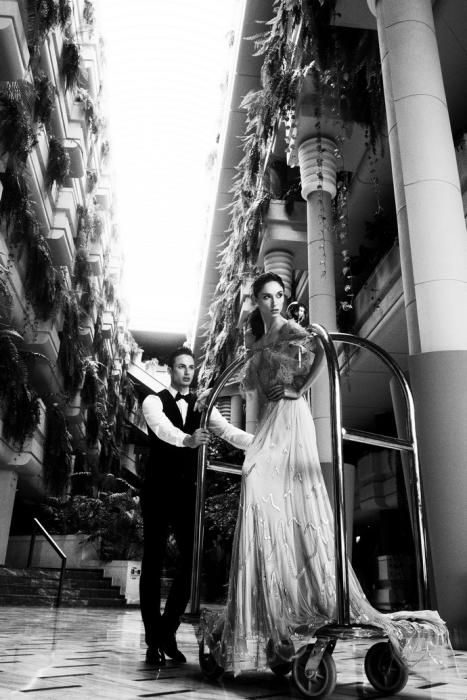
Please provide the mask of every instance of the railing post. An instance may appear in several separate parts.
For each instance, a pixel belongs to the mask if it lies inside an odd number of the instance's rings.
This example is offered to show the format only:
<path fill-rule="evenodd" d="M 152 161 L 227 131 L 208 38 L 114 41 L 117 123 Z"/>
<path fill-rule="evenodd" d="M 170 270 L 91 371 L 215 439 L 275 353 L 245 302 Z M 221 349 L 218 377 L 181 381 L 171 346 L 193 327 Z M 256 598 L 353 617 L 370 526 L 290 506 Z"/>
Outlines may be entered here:
<path fill-rule="evenodd" d="M 61 568 L 59 582 L 56 599 L 55 606 L 55 607 L 59 607 L 61 603 L 61 599 L 65 572 L 66 562 L 66 558 L 61 560 Z"/>
<path fill-rule="evenodd" d="M 195 510 L 191 589 L 190 600 L 190 614 L 195 615 L 199 614 L 202 549 L 204 532 L 205 484 L 205 480 L 207 453 L 207 445 L 201 445 L 198 454 L 197 486 Z M 235 371 L 243 365 L 247 357 L 240 357 L 229 365 L 216 382 L 209 397 L 206 408 L 201 418 L 200 427 L 204 429 L 207 427 L 210 415 L 215 403 L 222 388 Z"/>
<path fill-rule="evenodd" d="M 26 568 L 30 568 L 32 563 L 33 553 L 35 545 L 36 535 L 35 528 L 36 530 L 35 521 L 33 520 L 31 536 L 30 544 L 27 561 Z"/>
<path fill-rule="evenodd" d="M 348 563 L 345 524 L 344 476 L 343 459 L 342 422 L 342 409 L 340 379 L 337 355 L 334 344 L 326 329 L 318 324 L 311 324 L 310 329 L 321 341 L 325 354 L 329 379 L 330 395 L 331 431 L 333 469 L 334 507 L 335 550 L 336 564 L 336 582 L 337 624 L 350 625 L 348 570 Z"/>

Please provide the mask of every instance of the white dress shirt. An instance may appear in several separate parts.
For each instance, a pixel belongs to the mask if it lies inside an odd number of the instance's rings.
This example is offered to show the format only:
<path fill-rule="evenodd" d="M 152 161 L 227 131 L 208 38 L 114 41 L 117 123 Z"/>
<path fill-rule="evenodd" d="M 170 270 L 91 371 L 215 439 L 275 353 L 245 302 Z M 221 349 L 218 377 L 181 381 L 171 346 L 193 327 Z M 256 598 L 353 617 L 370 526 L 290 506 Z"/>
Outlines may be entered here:
<path fill-rule="evenodd" d="M 177 447 L 183 447 L 183 441 L 189 434 L 178 428 L 173 424 L 163 411 L 163 403 L 157 395 L 147 395 L 142 404 L 143 415 L 148 425 L 158 438 Z M 208 424 L 209 430 L 239 449 L 246 450 L 252 441 L 254 436 L 230 424 L 220 413 L 217 408 L 213 407 Z M 186 400 L 181 399 L 176 403 L 185 424 L 188 407 Z M 177 390 L 170 386 L 168 390 L 175 399 Z"/>

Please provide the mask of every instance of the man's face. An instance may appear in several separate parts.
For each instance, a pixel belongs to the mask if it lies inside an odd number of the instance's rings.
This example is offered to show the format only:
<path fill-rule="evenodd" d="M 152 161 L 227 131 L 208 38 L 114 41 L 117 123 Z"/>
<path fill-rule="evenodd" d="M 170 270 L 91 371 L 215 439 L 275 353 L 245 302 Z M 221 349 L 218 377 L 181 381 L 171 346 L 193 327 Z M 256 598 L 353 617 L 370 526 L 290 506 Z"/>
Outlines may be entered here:
<path fill-rule="evenodd" d="M 173 367 L 169 369 L 171 377 L 171 384 L 173 388 L 179 391 L 190 386 L 193 380 L 195 368 L 194 365 L 194 360 L 190 355 L 182 354 L 176 357 L 174 361 Z"/>

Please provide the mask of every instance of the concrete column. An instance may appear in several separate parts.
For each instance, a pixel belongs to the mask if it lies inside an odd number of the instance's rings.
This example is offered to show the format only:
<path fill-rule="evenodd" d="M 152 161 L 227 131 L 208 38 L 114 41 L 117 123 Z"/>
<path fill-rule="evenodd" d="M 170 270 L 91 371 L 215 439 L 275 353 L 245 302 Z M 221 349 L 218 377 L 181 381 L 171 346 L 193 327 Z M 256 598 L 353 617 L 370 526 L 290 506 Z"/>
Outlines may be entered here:
<path fill-rule="evenodd" d="M 231 396 L 231 400 L 230 419 L 231 424 L 238 428 L 242 428 L 243 424 L 243 411 L 242 398 L 239 394 Z"/>
<path fill-rule="evenodd" d="M 7 551 L 10 529 L 12 515 L 15 498 L 18 477 L 16 471 L 10 470 L 0 470 L 0 565 L 4 565 Z"/>
<path fill-rule="evenodd" d="M 226 420 L 230 422 L 231 418 L 231 396 L 220 396 L 216 403 L 216 406 L 220 413 Z"/>
<path fill-rule="evenodd" d="M 319 323 L 329 330 L 336 330 L 336 311 L 333 222 L 332 201 L 336 193 L 336 144 L 329 138 L 312 137 L 303 142 L 298 150 L 302 187 L 302 196 L 307 202 L 307 230 L 309 293 L 309 311 L 310 321 Z M 311 388 L 312 410 L 316 428 L 318 449 L 325 479 L 329 481 L 328 466 L 332 460 L 332 450 L 330 428 L 329 389 L 327 373 L 323 370 Z"/>
<path fill-rule="evenodd" d="M 417 414 L 416 418 L 427 519 L 438 606 L 441 616 L 448 622 L 454 644 L 467 648 L 467 607 L 465 603 L 465 584 L 467 553 L 467 510 L 464 503 L 467 490 L 467 470 L 464 463 L 467 450 L 467 394 L 465 390 L 467 371 L 467 325 L 464 321 L 467 304 L 467 243 L 460 186 L 435 33 L 431 0 L 374 0 L 368 4 L 376 15 L 380 48 L 398 223 L 410 356 L 409 369 Z"/>
<path fill-rule="evenodd" d="M 264 268 L 265 272 L 273 272 L 279 275 L 283 280 L 285 287 L 285 296 L 289 299 L 291 295 L 292 282 L 293 276 L 293 254 L 287 250 L 272 250 L 264 255 Z"/>

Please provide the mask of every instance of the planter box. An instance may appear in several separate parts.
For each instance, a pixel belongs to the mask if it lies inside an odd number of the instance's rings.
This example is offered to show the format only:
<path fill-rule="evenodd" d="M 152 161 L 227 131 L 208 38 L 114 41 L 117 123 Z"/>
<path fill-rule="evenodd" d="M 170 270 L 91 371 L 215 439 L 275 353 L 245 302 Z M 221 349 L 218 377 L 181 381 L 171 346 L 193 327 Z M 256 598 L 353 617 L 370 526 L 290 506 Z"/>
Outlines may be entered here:
<path fill-rule="evenodd" d="M 139 604 L 140 600 L 139 593 L 139 588 L 141 569 L 141 561 L 131 560 L 112 560 L 104 566 L 104 576 L 112 578 L 112 585 L 118 585 L 120 588 L 120 593 L 125 596 L 126 604 Z"/>
<path fill-rule="evenodd" d="M 56 535 L 52 536 L 58 546 L 67 557 L 67 568 L 100 568 L 102 564 L 99 557 L 99 542 L 90 543 L 85 541 L 87 534 L 75 534 L 73 535 Z M 6 559 L 6 565 L 13 568 L 22 568 L 26 566 L 30 544 L 31 536 L 10 536 Z M 62 560 L 43 536 L 37 536 L 34 549 L 32 563 L 34 567 L 60 568 Z"/>

